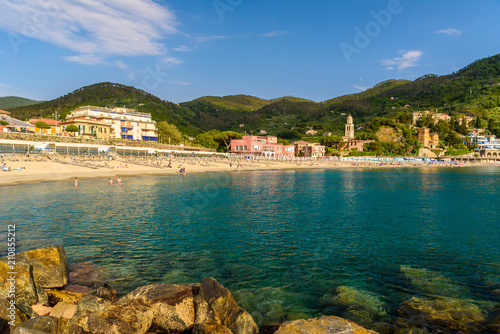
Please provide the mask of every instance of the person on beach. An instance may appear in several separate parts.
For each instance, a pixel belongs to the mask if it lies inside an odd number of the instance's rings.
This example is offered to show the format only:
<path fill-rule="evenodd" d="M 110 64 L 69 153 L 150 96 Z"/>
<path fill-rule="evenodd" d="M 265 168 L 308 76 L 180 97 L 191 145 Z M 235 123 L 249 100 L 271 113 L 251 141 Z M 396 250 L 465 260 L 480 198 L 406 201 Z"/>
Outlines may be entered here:
<path fill-rule="evenodd" d="M 75 188 L 78 188 L 78 177 L 75 177 L 74 184 Z"/>
<path fill-rule="evenodd" d="M 113 181 L 110 177 L 109 180 L 109 185 L 113 185 Z"/>
<path fill-rule="evenodd" d="M 117 182 L 120 186 L 121 184 L 121 179 L 118 175 Z"/>

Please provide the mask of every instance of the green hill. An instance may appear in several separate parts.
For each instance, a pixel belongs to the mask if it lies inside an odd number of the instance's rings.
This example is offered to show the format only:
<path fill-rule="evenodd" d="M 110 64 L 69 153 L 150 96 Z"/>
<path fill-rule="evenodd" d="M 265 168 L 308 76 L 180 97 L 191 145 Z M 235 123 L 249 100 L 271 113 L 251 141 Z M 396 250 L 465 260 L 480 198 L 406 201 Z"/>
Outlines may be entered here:
<path fill-rule="evenodd" d="M 220 97 L 208 96 L 179 104 L 166 101 L 137 88 L 114 83 L 105 82 L 83 87 L 56 99 L 32 105 L 13 108 L 6 107 L 14 117 L 24 119 L 41 114 L 48 118 L 56 109 L 63 117 L 76 107 L 84 105 L 93 105 L 107 107 L 124 106 L 151 113 L 155 121 L 167 121 L 177 126 L 181 132 L 192 136 L 214 129 L 225 131 L 229 130 L 241 132 L 256 133 L 262 130 L 274 135 L 285 130 L 295 130 L 302 133 L 311 128 L 327 133 L 342 134 L 347 115 L 351 114 L 355 119 L 356 128 L 364 128 L 376 117 L 384 117 L 393 118 L 417 110 L 431 109 L 444 111 L 450 114 L 463 114 L 500 120 L 500 54 L 492 57 L 479 60 L 452 74 L 440 76 L 429 74 L 415 80 L 387 80 L 363 92 L 337 97 L 320 103 L 296 97 L 287 96 L 269 100 L 247 95 L 233 95 Z"/>
<path fill-rule="evenodd" d="M 8 109 L 17 107 L 24 106 L 32 105 L 40 103 L 42 101 L 37 101 L 25 98 L 13 96 L 9 96 L 5 97 L 0 97 L 0 109 Z"/>

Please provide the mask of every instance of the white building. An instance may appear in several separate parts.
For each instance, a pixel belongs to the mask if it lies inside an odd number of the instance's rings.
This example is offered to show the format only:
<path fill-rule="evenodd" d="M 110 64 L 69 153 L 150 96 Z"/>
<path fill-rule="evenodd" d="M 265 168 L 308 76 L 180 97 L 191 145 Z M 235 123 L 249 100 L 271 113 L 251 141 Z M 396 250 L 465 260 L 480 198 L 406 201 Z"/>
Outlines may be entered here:
<path fill-rule="evenodd" d="M 477 151 L 486 150 L 500 150 L 500 139 L 497 139 L 495 135 L 472 135 L 471 137 L 470 135 L 471 144 L 477 144 Z"/>
<path fill-rule="evenodd" d="M 118 138 L 138 140 L 149 141 L 158 141 L 158 132 L 155 121 L 151 119 L 151 114 L 139 112 L 135 109 L 123 108 L 107 108 L 92 106 L 82 106 L 71 112 L 71 115 L 66 116 L 66 120 L 86 118 L 91 118 L 110 125 L 111 127 L 111 138 Z"/>

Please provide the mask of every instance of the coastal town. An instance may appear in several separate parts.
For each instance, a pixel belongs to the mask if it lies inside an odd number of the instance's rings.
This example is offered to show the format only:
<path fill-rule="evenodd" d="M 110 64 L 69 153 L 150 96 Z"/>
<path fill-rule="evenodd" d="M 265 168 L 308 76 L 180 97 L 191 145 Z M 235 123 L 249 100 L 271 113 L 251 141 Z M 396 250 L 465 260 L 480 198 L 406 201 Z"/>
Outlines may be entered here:
<path fill-rule="evenodd" d="M 24 121 L 13 118 L 8 111 L 0 110 L 0 116 L 2 123 L 0 127 L 0 134 L 22 134 L 23 139 L 30 141 L 35 141 L 36 135 L 43 135 L 46 142 L 54 142 L 53 146 L 45 144 L 43 151 L 50 149 L 58 142 L 57 138 L 80 139 L 86 139 L 93 142 L 97 146 L 102 146 L 107 141 L 114 139 L 122 139 L 125 146 L 128 140 L 134 143 L 155 143 L 160 151 L 162 144 L 158 143 L 159 139 L 158 129 L 150 114 L 127 108 L 106 108 L 94 106 L 83 106 L 75 109 L 63 120 L 43 118 L 35 118 Z M 297 157 L 314 158 L 322 158 L 330 156 L 328 147 L 318 142 L 299 140 L 286 144 L 278 141 L 278 137 L 267 135 L 251 135 L 243 134 L 240 139 L 231 139 L 227 153 L 252 157 L 263 157 L 271 159 L 284 159 Z M 462 137 L 463 144 L 474 152 L 467 157 L 496 159 L 500 157 L 500 140 L 486 129 L 469 127 L 474 122 L 474 117 L 465 116 L 457 119 L 460 126 L 464 123 L 468 130 L 468 135 Z M 438 134 L 430 132 L 429 128 L 416 126 L 423 117 L 429 117 L 435 125 L 438 121 L 450 122 L 451 117 L 447 114 L 428 111 L 412 112 L 412 126 L 416 131 L 414 137 L 422 147 L 418 156 L 426 158 L 435 158 L 445 156 L 445 150 L 435 150 L 440 148 L 440 139 Z M 335 147 L 341 156 L 346 156 L 353 151 L 361 152 L 365 151 L 365 145 L 374 141 L 355 139 L 355 126 L 353 117 L 349 114 L 346 119 L 345 133 Z M 0 136 L 2 153 L 29 151 L 29 145 L 23 145 L 18 142 L 13 143 L 12 150 L 5 138 Z M 196 149 L 178 146 L 176 151 L 209 152 L 212 150 L 200 148 Z M 66 146 L 67 153 L 75 153 L 75 148 Z M 170 138 L 166 138 L 164 145 L 170 144 Z M 193 141 L 195 137 L 188 138 Z"/>

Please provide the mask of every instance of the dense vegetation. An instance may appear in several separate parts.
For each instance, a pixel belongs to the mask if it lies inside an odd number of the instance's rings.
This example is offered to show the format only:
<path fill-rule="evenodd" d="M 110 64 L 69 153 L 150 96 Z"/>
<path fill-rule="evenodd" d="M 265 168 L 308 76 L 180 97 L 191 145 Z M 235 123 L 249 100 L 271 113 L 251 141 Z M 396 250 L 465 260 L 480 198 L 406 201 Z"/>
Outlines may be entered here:
<path fill-rule="evenodd" d="M 0 109 L 9 109 L 17 107 L 31 105 L 40 103 L 41 101 L 30 100 L 30 99 L 20 97 L 12 96 L 9 96 L 5 97 L 0 97 Z"/>
<path fill-rule="evenodd" d="M 459 134 L 464 134 L 468 129 L 458 125 L 457 118 L 464 115 L 478 117 L 477 123 L 495 133 L 499 130 L 494 121 L 500 121 L 500 54 L 489 58 L 479 60 L 452 74 L 441 76 L 429 74 L 415 80 L 387 80 L 361 93 L 342 96 L 320 103 L 295 97 L 285 97 L 269 100 L 246 95 L 238 95 L 219 97 L 208 96 L 179 104 L 163 100 L 145 91 L 128 86 L 112 83 L 100 83 L 78 89 L 57 99 L 33 105 L 9 109 L 14 117 L 22 119 L 41 116 L 50 117 L 56 109 L 63 117 L 76 107 L 84 105 L 95 105 L 108 107 L 123 106 L 152 114 L 154 120 L 174 125 L 176 129 L 162 124 L 163 137 L 180 142 L 177 128 L 182 134 L 197 138 L 199 144 L 224 149 L 222 142 L 213 139 L 221 133 L 229 132 L 259 134 L 262 130 L 271 135 L 277 135 L 284 140 L 308 139 L 322 141 L 333 148 L 343 132 L 348 113 L 354 117 L 358 139 L 375 139 L 379 144 L 371 144 L 374 151 L 394 152 L 412 154 L 417 146 L 410 129 L 411 112 L 417 110 L 432 110 L 449 113 L 453 118 L 451 124 L 440 122 L 436 124 L 424 118 L 419 125 L 431 127 L 431 131 L 437 132 L 445 145 L 456 145 L 460 141 Z M 381 126 L 391 127 L 399 132 L 402 139 L 395 148 L 377 137 L 377 129 Z M 304 133 L 311 129 L 317 131 L 312 138 Z"/>

